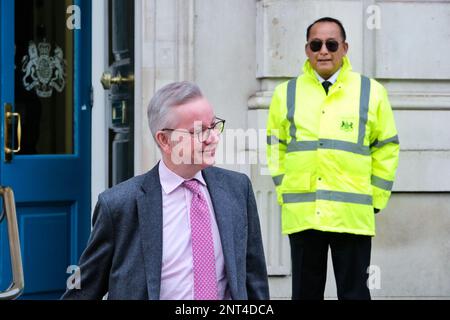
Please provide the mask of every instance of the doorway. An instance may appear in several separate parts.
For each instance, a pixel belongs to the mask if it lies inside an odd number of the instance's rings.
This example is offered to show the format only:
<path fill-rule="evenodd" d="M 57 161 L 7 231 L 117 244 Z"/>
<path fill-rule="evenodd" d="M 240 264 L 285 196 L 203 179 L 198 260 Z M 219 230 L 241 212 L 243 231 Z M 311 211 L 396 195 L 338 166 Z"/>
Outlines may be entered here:
<path fill-rule="evenodd" d="M 57 299 L 65 292 L 68 266 L 76 264 L 86 244 L 90 232 L 91 192 L 91 77 L 91 0 L 2 0 L 0 4 L 1 22 L 0 27 L 1 117 L 0 122 L 2 127 L 0 177 L 1 184 L 12 188 L 15 196 L 25 281 L 24 299 Z M 10 261 L 6 227 L 3 223 L 0 228 L 0 289 L 4 290 L 11 280 Z M 67 23 L 73 19 L 77 20 L 80 25 Z"/>

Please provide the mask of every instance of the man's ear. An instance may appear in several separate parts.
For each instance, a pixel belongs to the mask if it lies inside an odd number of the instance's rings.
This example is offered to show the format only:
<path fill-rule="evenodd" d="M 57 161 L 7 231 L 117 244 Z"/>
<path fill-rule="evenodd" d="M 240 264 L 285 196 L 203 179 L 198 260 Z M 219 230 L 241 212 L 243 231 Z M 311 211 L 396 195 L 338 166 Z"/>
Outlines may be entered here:
<path fill-rule="evenodd" d="M 348 47 L 349 47 L 347 42 L 344 42 L 343 44 L 345 53 L 346 55 L 348 51 Z"/>
<path fill-rule="evenodd" d="M 167 154 L 170 153 L 171 147 L 170 138 L 164 132 L 160 131 L 159 130 L 156 134 L 155 139 L 160 148 L 162 152 Z"/>

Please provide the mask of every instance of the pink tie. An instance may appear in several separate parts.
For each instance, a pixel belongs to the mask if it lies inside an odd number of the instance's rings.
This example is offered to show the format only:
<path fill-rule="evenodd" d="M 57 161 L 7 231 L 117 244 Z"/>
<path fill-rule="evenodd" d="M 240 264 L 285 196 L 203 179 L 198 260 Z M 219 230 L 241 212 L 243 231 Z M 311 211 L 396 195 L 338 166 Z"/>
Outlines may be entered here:
<path fill-rule="evenodd" d="M 212 235 L 210 214 L 206 200 L 200 190 L 199 182 L 196 179 L 183 182 L 185 187 L 192 192 L 192 198 L 190 212 L 191 234 L 193 260 L 194 282 L 194 300 L 218 300 L 214 245 Z"/>

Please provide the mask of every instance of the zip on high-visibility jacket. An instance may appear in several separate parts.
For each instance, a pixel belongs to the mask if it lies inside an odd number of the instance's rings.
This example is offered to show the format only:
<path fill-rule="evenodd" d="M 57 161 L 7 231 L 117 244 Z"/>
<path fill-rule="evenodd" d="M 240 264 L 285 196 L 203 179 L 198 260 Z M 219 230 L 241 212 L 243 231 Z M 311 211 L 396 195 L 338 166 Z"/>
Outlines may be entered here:
<path fill-rule="evenodd" d="M 336 82 L 331 86 L 327 96 L 308 60 L 303 67 L 304 73 L 297 78 L 276 86 L 270 107 L 267 125 L 267 155 L 269 169 L 276 187 L 278 201 L 282 207 L 282 233 L 289 234 L 309 229 L 375 236 L 375 225 L 374 208 L 381 209 L 385 208 L 390 196 L 398 164 L 399 142 L 392 110 L 384 87 L 376 81 L 351 71 L 349 59 L 345 57 Z"/>

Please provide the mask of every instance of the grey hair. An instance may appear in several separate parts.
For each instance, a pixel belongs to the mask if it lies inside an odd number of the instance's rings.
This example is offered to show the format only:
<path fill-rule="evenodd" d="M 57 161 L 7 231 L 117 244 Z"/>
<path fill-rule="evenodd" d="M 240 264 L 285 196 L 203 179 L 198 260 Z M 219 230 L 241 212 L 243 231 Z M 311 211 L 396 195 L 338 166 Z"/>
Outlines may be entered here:
<path fill-rule="evenodd" d="M 168 116 L 173 107 L 188 103 L 192 101 L 203 97 L 199 87 L 191 82 L 184 81 L 180 82 L 176 82 L 166 85 L 157 91 L 150 102 L 147 110 L 148 124 L 153 137 L 156 141 L 156 133 L 160 130 L 168 126 L 170 120 Z"/>

